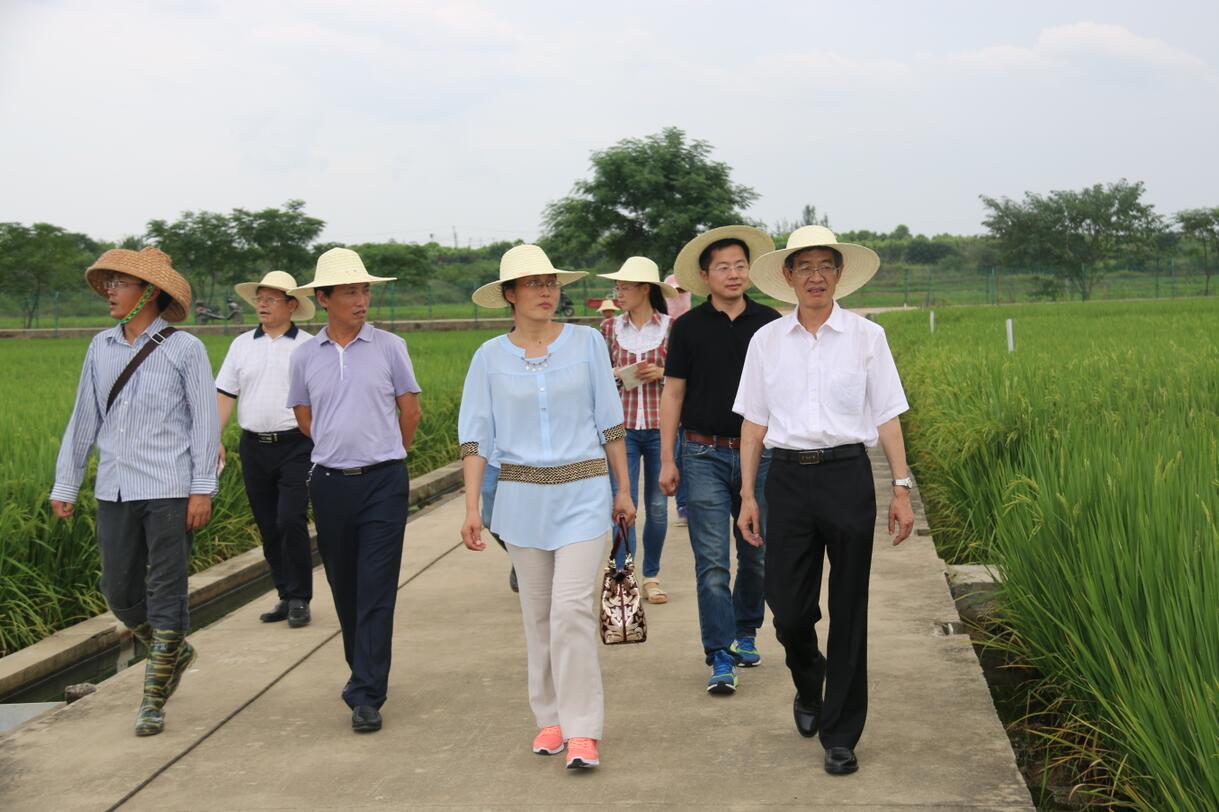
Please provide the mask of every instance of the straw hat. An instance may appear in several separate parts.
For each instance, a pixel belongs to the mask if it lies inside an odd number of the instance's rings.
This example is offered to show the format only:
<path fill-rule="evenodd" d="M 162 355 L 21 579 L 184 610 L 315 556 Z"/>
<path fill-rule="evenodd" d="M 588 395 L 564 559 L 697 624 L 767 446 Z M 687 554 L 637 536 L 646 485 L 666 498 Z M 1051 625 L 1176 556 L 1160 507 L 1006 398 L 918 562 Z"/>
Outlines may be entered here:
<path fill-rule="evenodd" d="M 471 297 L 474 303 L 480 306 L 493 309 L 509 307 L 509 304 L 502 294 L 502 283 L 531 276 L 555 275 L 560 286 L 569 284 L 586 276 L 585 272 L 568 271 L 555 269 L 546 254 L 538 245 L 522 244 L 509 249 L 501 258 L 498 280 L 484 285 L 475 290 Z"/>
<path fill-rule="evenodd" d="M 297 288 L 294 278 L 288 273 L 281 271 L 271 271 L 264 276 L 261 281 L 239 283 L 233 287 L 238 295 L 253 307 L 257 307 L 255 299 L 258 288 L 263 287 L 282 291 L 290 295 L 297 300 L 298 304 L 295 316 L 303 321 L 307 321 L 314 317 L 315 311 L 314 305 L 306 293 L 289 293 Z"/>
<path fill-rule="evenodd" d="M 296 295 L 297 291 L 348 284 L 373 284 L 390 281 L 394 281 L 397 277 L 377 277 L 368 274 L 358 254 L 354 251 L 346 248 L 337 247 L 324 252 L 317 260 L 314 280 L 310 283 L 301 285 L 288 291 L 290 295 Z"/>
<path fill-rule="evenodd" d="M 712 229 L 697 236 L 685 245 L 679 253 L 674 263 L 674 272 L 680 287 L 687 291 L 703 296 L 709 295 L 709 289 L 700 275 L 699 258 L 703 251 L 712 243 L 725 239 L 739 239 L 748 246 L 750 261 L 774 249 L 773 239 L 766 233 L 757 228 L 741 225 L 732 225 Z"/>
<path fill-rule="evenodd" d="M 597 309 L 601 312 L 607 314 L 607 315 L 615 312 L 619 310 L 619 309 L 612 298 L 606 298 Z"/>
<path fill-rule="evenodd" d="M 119 272 L 141 279 L 169 294 L 174 301 L 160 314 L 168 322 L 182 322 L 191 306 L 192 291 L 189 282 L 173 268 L 171 258 L 158 248 L 148 247 L 138 251 L 118 248 L 106 251 L 86 270 L 86 281 L 103 297 L 108 296 L 103 285 L 107 272 Z"/>
<path fill-rule="evenodd" d="M 843 256 L 843 267 L 834 294 L 834 299 L 841 299 L 865 285 L 876 273 L 880 264 L 879 256 L 873 250 L 857 244 L 838 242 L 833 232 L 824 226 L 812 225 L 799 228 L 790 235 L 785 249 L 776 250 L 759 257 L 754 261 L 751 270 L 751 279 L 759 289 L 776 299 L 793 304 L 798 303 L 796 292 L 787 282 L 783 274 L 785 258 L 807 248 L 820 247 L 837 249 Z"/>
<path fill-rule="evenodd" d="M 627 259 L 618 271 L 608 274 L 599 274 L 598 276 L 611 280 L 640 283 L 648 283 L 659 287 L 666 298 L 672 298 L 678 295 L 676 288 L 661 281 L 658 266 L 654 261 L 642 256 L 634 256 Z"/>
<path fill-rule="evenodd" d="M 669 285 L 675 288 L 679 294 L 688 292 L 682 287 L 675 274 L 670 274 L 664 280 L 665 284 Z"/>

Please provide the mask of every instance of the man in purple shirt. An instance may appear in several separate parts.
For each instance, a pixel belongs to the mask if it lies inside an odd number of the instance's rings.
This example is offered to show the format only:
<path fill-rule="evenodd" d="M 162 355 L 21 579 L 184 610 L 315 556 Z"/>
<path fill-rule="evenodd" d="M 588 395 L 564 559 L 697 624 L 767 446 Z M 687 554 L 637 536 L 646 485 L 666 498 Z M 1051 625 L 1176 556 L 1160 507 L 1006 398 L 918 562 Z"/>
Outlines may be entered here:
<path fill-rule="evenodd" d="M 319 257 L 314 281 L 288 293 L 312 289 L 328 317 L 327 326 L 292 354 L 287 405 L 293 408 L 301 431 L 313 438 L 309 484 L 319 548 L 341 626 L 346 660 L 352 672 L 341 696 L 353 711 L 352 728 L 359 733 L 381 729 L 380 709 L 386 698 L 391 656 L 393 621 L 408 505 L 409 482 L 405 459 L 420 419 L 417 384 L 404 340 L 366 323 L 371 285 L 391 279 L 369 276 L 356 252 L 335 247 Z"/>

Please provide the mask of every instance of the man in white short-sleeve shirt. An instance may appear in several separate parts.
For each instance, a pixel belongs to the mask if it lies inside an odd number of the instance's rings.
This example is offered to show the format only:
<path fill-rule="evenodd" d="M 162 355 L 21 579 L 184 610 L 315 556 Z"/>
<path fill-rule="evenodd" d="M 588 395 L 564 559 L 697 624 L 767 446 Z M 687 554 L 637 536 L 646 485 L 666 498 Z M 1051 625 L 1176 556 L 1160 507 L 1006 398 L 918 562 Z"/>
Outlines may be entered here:
<path fill-rule="evenodd" d="M 235 338 L 230 347 L 216 380 L 221 430 L 227 424 L 235 402 L 242 434 L 239 446 L 244 484 L 278 597 L 275 607 L 259 616 L 263 622 L 287 621 L 290 628 L 302 627 L 310 622 L 313 564 L 307 521 L 307 478 L 313 442 L 300 431 L 293 410 L 286 405 L 292 351 L 313 338 L 294 323 L 293 318 L 308 320 L 314 315 L 314 305 L 305 294 L 293 296 L 286 293 L 297 285 L 290 274 L 274 270 L 259 281 L 236 284 L 235 291 L 255 308 L 260 326 Z M 221 460 L 226 456 L 221 443 Z"/>
<path fill-rule="evenodd" d="M 792 710 L 799 733 L 807 738 L 820 733 L 827 773 L 843 776 L 859 769 L 854 749 L 863 731 L 867 707 L 867 621 L 868 587 L 876 512 L 874 481 L 865 448 L 880 443 L 895 477 L 887 524 L 895 545 L 907 538 L 913 526 L 909 477 L 899 416 L 909 408 L 882 327 L 841 308 L 835 300 L 863 286 L 879 268 L 879 258 L 869 248 L 837 241 L 827 227 L 807 226 L 791 234 L 787 248 L 758 257 L 750 272 L 756 285 L 771 296 L 797 305 L 796 311 L 759 329 L 750 344 L 733 410 L 743 416 L 741 461 L 742 503 L 738 523 L 747 540 L 761 545 L 759 507 L 754 495 L 754 481 L 763 447 L 772 450 L 766 487 L 765 592 L 797 691 Z M 831 563 L 828 601 L 830 625 L 826 655 L 821 655 L 816 636 L 823 562 L 827 554 Z"/>

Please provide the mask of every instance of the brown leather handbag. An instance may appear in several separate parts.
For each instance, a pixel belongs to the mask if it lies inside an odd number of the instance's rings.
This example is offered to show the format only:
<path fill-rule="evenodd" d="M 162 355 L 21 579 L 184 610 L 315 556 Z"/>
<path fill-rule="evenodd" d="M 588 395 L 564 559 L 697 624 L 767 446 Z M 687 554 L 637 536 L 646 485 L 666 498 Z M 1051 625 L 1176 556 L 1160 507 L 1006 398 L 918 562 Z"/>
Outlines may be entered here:
<path fill-rule="evenodd" d="M 628 526 L 623 515 L 619 515 L 615 521 L 613 531 L 614 540 L 603 579 L 600 616 L 601 640 L 606 645 L 645 642 L 647 638 L 647 625 L 639 587 L 635 576 L 632 556 L 626 551 L 623 567 L 617 565 L 618 550 L 628 550 Z"/>

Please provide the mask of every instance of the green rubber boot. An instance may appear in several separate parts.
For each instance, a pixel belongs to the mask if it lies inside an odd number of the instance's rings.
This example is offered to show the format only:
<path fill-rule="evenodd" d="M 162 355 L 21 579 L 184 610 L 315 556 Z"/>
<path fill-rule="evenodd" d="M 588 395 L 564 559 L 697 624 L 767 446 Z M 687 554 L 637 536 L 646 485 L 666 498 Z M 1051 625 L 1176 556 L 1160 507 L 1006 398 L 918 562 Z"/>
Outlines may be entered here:
<path fill-rule="evenodd" d="M 177 668 L 184 638 L 183 632 L 157 629 L 153 633 L 146 663 L 143 698 L 137 717 L 135 731 L 137 736 L 148 736 L 160 734 L 164 728 L 164 706 L 169 694 L 169 685 Z"/>

